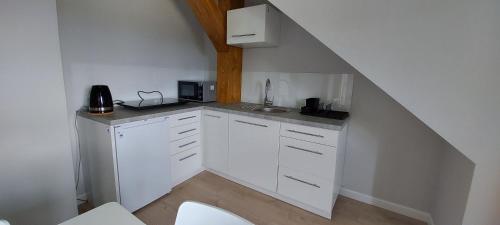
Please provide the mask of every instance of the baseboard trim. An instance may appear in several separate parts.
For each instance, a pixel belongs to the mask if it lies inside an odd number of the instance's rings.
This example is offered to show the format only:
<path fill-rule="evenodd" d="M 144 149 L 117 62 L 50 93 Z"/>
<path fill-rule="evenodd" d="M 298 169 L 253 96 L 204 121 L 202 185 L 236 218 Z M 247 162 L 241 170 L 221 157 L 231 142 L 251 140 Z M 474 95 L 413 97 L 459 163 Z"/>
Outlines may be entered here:
<path fill-rule="evenodd" d="M 356 200 L 361 202 L 379 207 L 399 214 L 415 219 L 428 223 L 430 225 L 434 225 L 430 213 L 425 212 L 412 208 L 395 203 L 384 200 L 368 195 L 351 190 L 342 188 L 340 192 L 340 195 Z"/>

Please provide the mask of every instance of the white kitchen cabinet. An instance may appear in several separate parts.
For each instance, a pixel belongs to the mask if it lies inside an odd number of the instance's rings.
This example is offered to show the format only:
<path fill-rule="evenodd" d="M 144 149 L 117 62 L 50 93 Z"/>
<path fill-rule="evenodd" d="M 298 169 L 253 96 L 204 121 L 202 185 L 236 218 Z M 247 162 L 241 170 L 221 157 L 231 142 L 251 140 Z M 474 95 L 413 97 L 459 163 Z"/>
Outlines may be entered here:
<path fill-rule="evenodd" d="M 228 164 L 228 145 L 229 139 L 228 134 L 228 114 L 221 112 L 209 110 L 205 110 L 202 115 L 203 119 L 203 134 L 204 156 L 204 165 L 208 168 L 216 171 L 223 172 L 227 172 Z"/>
<path fill-rule="evenodd" d="M 280 147 L 279 162 L 280 166 L 284 166 L 301 171 L 307 172 L 326 179 L 333 180 L 336 163 L 336 148 L 333 147 L 285 137 L 280 137 Z"/>
<path fill-rule="evenodd" d="M 171 157 L 172 173 L 172 179 L 174 182 L 174 186 L 190 178 L 194 175 L 200 171 L 202 158 L 201 153 L 201 149 L 199 146 L 179 153 Z"/>
<path fill-rule="evenodd" d="M 265 47 L 276 46 L 278 45 L 280 30 L 280 12 L 271 6 L 266 4 L 259 5 L 231 10 L 227 11 L 227 44 L 242 47 Z"/>
<path fill-rule="evenodd" d="M 188 137 L 170 142 L 170 151 L 171 155 L 174 155 L 184 151 L 192 148 L 195 147 L 201 146 L 201 141 L 200 134 L 194 134 L 196 135 L 188 136 Z"/>
<path fill-rule="evenodd" d="M 80 130 L 80 137 L 81 151 L 85 153 L 88 160 L 88 165 L 91 188 L 91 201 L 96 206 L 111 202 L 118 202 L 130 211 L 135 211 L 171 191 L 170 157 L 169 144 L 169 127 L 165 116 L 151 119 L 111 126 L 82 118 L 78 118 L 78 126 Z"/>
<path fill-rule="evenodd" d="M 176 114 L 169 116 L 169 123 L 171 127 L 177 127 L 183 125 L 190 124 L 201 121 L 201 110 L 198 110 L 194 111 Z"/>
<path fill-rule="evenodd" d="M 331 212 L 333 204 L 332 189 L 333 191 L 333 182 L 329 180 L 321 178 L 312 174 L 293 169 L 280 165 L 278 179 L 279 183 L 277 192 L 282 195 L 300 202 L 328 212 Z"/>
<path fill-rule="evenodd" d="M 275 121 L 266 120 L 249 117 L 229 114 L 229 174 L 244 181 L 267 190 L 276 191 L 278 163 L 279 139 L 279 135 L 280 123 Z"/>
<path fill-rule="evenodd" d="M 96 206 L 113 201 L 119 202 L 132 211 L 143 206 L 167 192 L 174 186 L 194 176 L 206 168 L 219 175 L 258 191 L 327 218 L 331 218 L 333 206 L 340 189 L 343 171 L 347 125 L 339 131 L 257 118 L 213 110 L 205 109 L 169 115 L 167 119 L 163 117 L 112 126 L 79 117 L 79 126 L 82 131 L 80 138 L 83 152 L 87 152 L 92 188 L 90 197 Z M 166 188 L 167 181 L 171 184 Z"/>
<path fill-rule="evenodd" d="M 277 193 L 289 199 L 291 199 L 305 205 L 301 207 L 319 214 L 330 219 L 332 209 L 340 189 L 342 177 L 345 151 L 345 135 L 347 131 L 347 125 L 339 131 L 286 123 L 281 123 L 280 136 L 280 144 L 278 186 Z"/>
<path fill-rule="evenodd" d="M 172 148 L 170 152 L 171 175 L 173 186 L 175 186 L 194 176 L 203 170 L 202 163 L 202 145 L 200 145 L 201 121 L 201 110 L 195 111 L 176 114 L 169 116 L 168 120 L 171 126 L 169 134 L 170 147 Z"/>
<path fill-rule="evenodd" d="M 282 123 L 281 130 L 280 132 L 282 136 L 306 141 L 336 147 L 338 143 L 339 132 L 334 130 L 330 130 L 312 127 L 294 124 L 286 123 Z"/>

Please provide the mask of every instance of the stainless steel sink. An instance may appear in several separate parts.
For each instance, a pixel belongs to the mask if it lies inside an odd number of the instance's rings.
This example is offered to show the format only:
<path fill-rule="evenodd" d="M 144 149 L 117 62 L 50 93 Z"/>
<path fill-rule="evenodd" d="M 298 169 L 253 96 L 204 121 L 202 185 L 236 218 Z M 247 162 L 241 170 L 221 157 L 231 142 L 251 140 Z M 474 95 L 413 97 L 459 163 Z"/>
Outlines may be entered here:
<path fill-rule="evenodd" d="M 252 110 L 253 111 L 265 112 L 272 113 L 282 113 L 290 111 L 284 108 L 272 107 L 259 107 Z"/>

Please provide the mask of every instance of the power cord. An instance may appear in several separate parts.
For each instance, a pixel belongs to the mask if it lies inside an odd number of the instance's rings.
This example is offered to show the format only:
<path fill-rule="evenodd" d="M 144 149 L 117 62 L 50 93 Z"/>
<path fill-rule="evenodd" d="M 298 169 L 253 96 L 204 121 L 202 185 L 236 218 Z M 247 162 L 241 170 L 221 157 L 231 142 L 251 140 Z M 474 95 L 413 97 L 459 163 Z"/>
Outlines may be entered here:
<path fill-rule="evenodd" d="M 141 100 L 142 101 L 146 100 L 141 96 L 141 93 L 147 94 L 158 93 L 161 97 L 161 101 L 163 104 L 163 98 L 164 98 L 162 93 L 159 91 L 143 91 L 141 90 L 137 92 L 137 94 Z"/>
<path fill-rule="evenodd" d="M 77 119 L 78 115 L 78 111 L 75 112 L 75 117 L 74 122 L 76 138 L 78 155 L 78 161 L 77 172 L 76 187 L 75 187 L 77 194 L 78 192 L 80 177 L 80 173 L 82 161 L 81 152 L 81 148 L 80 144 L 78 126 Z M 86 202 L 86 200 L 84 200 L 77 198 L 77 200 L 84 202 Z"/>
<path fill-rule="evenodd" d="M 117 100 L 119 99 L 113 101 L 114 106 L 115 105 L 117 105 L 125 103 L 125 101 L 121 100 Z"/>

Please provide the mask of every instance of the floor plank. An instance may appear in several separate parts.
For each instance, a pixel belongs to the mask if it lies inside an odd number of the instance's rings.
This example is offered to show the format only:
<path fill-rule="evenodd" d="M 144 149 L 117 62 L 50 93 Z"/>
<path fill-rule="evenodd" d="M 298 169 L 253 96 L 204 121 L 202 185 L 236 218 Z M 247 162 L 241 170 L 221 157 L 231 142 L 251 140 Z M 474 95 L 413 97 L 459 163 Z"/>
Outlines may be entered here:
<path fill-rule="evenodd" d="M 188 200 L 202 202 L 222 208 L 237 214 L 258 225 L 301 225 L 305 224 L 312 225 L 425 225 L 425 223 L 373 206 L 369 205 L 344 197 L 339 197 L 334 208 L 334 218 L 331 220 L 326 219 L 240 185 L 213 174 L 205 171 L 174 188 L 171 193 L 133 213 L 147 225 L 174 225 L 178 207 L 183 202 Z"/>

